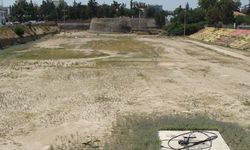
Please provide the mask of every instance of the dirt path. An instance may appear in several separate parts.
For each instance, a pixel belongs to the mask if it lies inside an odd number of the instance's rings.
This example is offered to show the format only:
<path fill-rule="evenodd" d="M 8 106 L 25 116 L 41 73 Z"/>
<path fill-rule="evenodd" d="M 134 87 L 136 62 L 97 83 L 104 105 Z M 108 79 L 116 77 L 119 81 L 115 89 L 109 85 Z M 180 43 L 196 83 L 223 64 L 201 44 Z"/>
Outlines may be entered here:
<path fill-rule="evenodd" d="M 58 60 L 34 61 L 22 61 L 0 67 L 0 150 L 19 149 L 27 150 L 40 149 L 47 150 L 52 145 L 59 145 L 73 139 L 79 139 L 81 143 L 96 139 L 100 140 L 100 145 L 109 136 L 117 117 L 130 114 L 151 114 L 164 115 L 187 114 L 197 114 L 206 115 L 217 120 L 237 123 L 248 130 L 250 126 L 250 107 L 245 104 L 250 98 L 250 65 L 246 60 L 230 57 L 178 38 L 174 39 L 145 36 L 129 35 L 140 41 L 153 43 L 154 46 L 162 49 L 157 56 L 131 55 L 124 53 L 110 57 Z M 76 34 L 78 38 L 72 33 L 57 37 L 57 45 L 72 37 L 77 40 L 76 44 L 81 44 L 80 41 L 93 40 L 97 38 L 116 38 L 120 35 L 97 35 L 83 32 Z M 53 44 L 52 39 L 48 39 L 48 43 Z M 74 39 L 70 39 L 70 43 L 74 43 Z M 87 35 L 82 37 L 79 35 Z"/>
<path fill-rule="evenodd" d="M 250 57 L 240 54 L 236 52 L 234 52 L 227 50 L 224 48 L 220 46 L 210 45 L 202 43 L 197 41 L 189 40 L 184 40 L 187 42 L 193 43 L 200 46 L 210 49 L 222 54 L 237 58 L 242 59 L 249 62 L 250 64 Z"/>

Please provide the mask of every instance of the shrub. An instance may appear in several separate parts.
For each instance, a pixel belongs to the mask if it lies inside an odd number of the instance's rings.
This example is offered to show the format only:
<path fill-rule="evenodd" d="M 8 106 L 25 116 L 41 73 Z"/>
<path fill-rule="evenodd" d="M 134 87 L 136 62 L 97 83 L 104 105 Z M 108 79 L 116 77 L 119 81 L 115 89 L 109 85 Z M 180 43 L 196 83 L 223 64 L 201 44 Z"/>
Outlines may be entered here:
<path fill-rule="evenodd" d="M 174 36 L 179 35 L 183 35 L 184 34 L 184 30 L 183 25 L 176 23 L 172 23 L 174 24 L 171 24 L 165 27 L 164 29 L 167 33 L 169 35 L 176 35 Z"/>
<path fill-rule="evenodd" d="M 184 25 L 182 24 L 175 23 L 171 24 L 165 27 L 164 29 L 167 33 L 168 35 L 179 36 L 184 34 Z M 193 24 L 187 24 L 186 27 L 186 35 L 189 35 L 194 33 L 197 32 L 204 27 L 204 23 L 195 23 Z"/>
<path fill-rule="evenodd" d="M 237 25 L 244 24 L 248 24 L 249 26 L 250 22 L 250 16 L 236 16 L 235 19 L 235 23 L 236 21 Z"/>
<path fill-rule="evenodd" d="M 22 37 L 23 36 L 25 32 L 25 28 L 23 26 L 19 25 L 15 27 L 14 31 L 18 36 Z"/>
<path fill-rule="evenodd" d="M 117 123 L 114 124 L 112 133 L 111 137 L 105 145 L 104 149 L 114 150 L 118 149 L 129 150 L 135 149 L 152 150 L 160 149 L 161 142 L 158 136 L 158 131 L 161 130 L 214 130 L 219 131 L 224 139 L 228 145 L 232 150 L 249 150 L 250 146 L 250 136 L 249 132 L 244 129 L 237 124 L 229 123 L 222 122 L 211 119 L 205 116 L 191 116 L 187 117 L 181 116 L 161 116 L 156 117 L 156 115 L 149 116 L 139 115 L 130 115 L 132 116 L 119 117 Z"/>
<path fill-rule="evenodd" d="M 166 23 L 165 16 L 165 12 L 163 11 L 156 13 L 154 17 L 155 19 L 156 25 L 160 27 L 161 29 Z"/>

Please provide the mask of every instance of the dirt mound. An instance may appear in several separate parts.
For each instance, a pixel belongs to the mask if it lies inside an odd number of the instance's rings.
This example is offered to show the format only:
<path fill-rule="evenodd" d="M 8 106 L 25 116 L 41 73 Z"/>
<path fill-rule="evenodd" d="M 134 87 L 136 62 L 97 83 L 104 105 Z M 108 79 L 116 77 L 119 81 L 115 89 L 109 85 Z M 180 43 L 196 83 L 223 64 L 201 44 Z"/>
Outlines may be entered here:
<path fill-rule="evenodd" d="M 207 42 L 221 45 L 239 49 L 249 49 L 250 47 L 250 30 L 234 29 L 226 29 L 222 28 L 218 29 L 218 28 L 207 27 L 199 32 L 192 35 L 190 37 L 197 40 L 201 40 Z"/>

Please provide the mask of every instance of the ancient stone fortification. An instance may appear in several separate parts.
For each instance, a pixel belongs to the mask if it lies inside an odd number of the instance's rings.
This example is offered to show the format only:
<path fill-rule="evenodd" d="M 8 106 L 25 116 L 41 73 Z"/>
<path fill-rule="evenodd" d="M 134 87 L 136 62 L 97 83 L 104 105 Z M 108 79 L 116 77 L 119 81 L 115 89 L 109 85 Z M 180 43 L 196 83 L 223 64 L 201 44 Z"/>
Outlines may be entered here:
<path fill-rule="evenodd" d="M 58 27 L 62 30 L 88 30 L 90 25 L 90 23 L 58 23 Z"/>
<path fill-rule="evenodd" d="M 57 27 L 41 25 L 37 25 L 39 26 L 33 26 L 27 27 L 29 26 L 23 26 L 25 30 L 25 34 L 21 37 L 20 37 L 14 32 L 14 28 L 16 27 L 4 27 L 0 28 L 0 49 L 5 47 L 8 46 L 14 45 L 20 43 L 24 43 L 38 39 L 42 37 L 43 36 L 50 34 L 58 33 L 59 32 L 59 28 Z"/>
<path fill-rule="evenodd" d="M 133 30 L 140 30 L 138 29 L 144 30 L 152 28 L 156 28 L 155 21 L 154 19 L 136 18 L 120 17 L 122 18 L 95 18 L 91 20 L 90 29 L 90 31 L 97 32 L 118 32 L 123 33 L 130 32 Z"/>

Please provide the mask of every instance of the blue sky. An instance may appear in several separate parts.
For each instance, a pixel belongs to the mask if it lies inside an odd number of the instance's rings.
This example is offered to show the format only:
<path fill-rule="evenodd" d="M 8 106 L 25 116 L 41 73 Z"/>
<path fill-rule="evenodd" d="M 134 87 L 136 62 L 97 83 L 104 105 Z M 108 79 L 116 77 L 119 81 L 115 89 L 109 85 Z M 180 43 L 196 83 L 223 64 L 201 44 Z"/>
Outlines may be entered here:
<path fill-rule="evenodd" d="M 191 7 L 196 7 L 197 5 L 197 1 L 199 0 L 136 0 L 138 1 L 145 2 L 149 4 L 159 4 L 164 6 L 164 9 L 171 10 L 173 10 L 180 5 L 182 5 L 184 6 L 186 2 L 190 2 L 189 3 Z M 8 6 L 12 4 L 16 0 L 3 0 L 4 6 Z M 107 3 L 105 4 L 110 4 L 113 0 L 98 0 L 96 1 L 100 4 Z M 129 4 L 130 0 L 116 0 L 116 1 L 125 3 L 126 4 L 129 6 Z M 76 0 L 76 2 L 83 2 L 81 3 L 86 4 L 88 0 Z M 248 0 L 242 0 L 240 1 L 244 4 L 246 4 L 250 1 Z M 43 1 L 41 0 L 33 0 L 33 2 L 35 2 L 39 4 Z M 71 5 L 74 0 L 64 0 L 67 1 Z"/>

